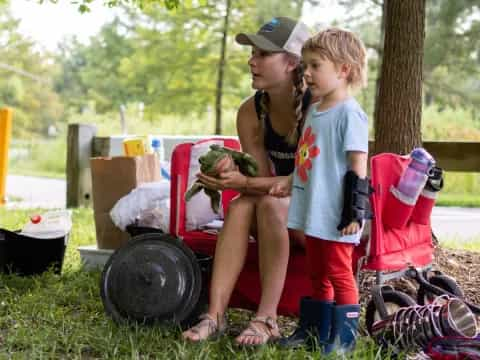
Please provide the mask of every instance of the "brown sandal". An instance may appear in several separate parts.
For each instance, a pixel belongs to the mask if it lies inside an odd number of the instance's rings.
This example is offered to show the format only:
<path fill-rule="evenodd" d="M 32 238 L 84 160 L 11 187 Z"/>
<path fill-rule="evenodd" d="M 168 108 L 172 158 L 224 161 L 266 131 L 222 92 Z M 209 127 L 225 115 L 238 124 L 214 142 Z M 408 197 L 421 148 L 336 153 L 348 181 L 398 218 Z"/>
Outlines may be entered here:
<path fill-rule="evenodd" d="M 253 318 L 250 322 L 248 326 L 236 339 L 236 344 L 244 346 L 259 346 L 267 344 L 276 340 L 281 337 L 278 326 L 276 322 L 272 317 L 259 316 Z M 255 338 L 260 340 L 260 342 L 251 343 L 247 343 L 244 341 L 240 342 L 238 339 L 241 337 L 246 338 Z"/>
<path fill-rule="evenodd" d="M 206 313 L 199 316 L 200 321 L 195 325 L 186 331 L 182 335 L 183 339 L 188 341 L 197 342 L 207 340 L 213 340 L 217 338 L 222 335 L 225 331 L 227 327 L 227 321 L 225 316 L 216 320 L 211 316 L 207 313 Z M 193 339 L 185 334 L 189 332 L 198 336 L 198 339 Z M 201 336 L 202 332 L 206 335 Z"/>

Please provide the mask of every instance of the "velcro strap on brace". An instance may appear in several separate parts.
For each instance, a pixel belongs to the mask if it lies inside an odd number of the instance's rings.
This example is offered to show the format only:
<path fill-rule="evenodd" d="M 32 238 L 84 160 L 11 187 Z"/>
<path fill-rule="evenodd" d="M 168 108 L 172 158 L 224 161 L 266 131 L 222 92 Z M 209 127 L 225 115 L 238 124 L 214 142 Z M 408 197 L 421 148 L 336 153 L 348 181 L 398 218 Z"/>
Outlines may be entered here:
<path fill-rule="evenodd" d="M 341 221 L 337 228 L 340 231 L 350 224 L 351 222 L 356 221 L 361 225 L 363 219 L 371 218 L 372 214 L 370 208 L 369 196 L 373 191 L 370 185 L 368 178 L 360 179 L 354 171 L 350 170 L 346 173 L 344 180 L 344 200 Z"/>

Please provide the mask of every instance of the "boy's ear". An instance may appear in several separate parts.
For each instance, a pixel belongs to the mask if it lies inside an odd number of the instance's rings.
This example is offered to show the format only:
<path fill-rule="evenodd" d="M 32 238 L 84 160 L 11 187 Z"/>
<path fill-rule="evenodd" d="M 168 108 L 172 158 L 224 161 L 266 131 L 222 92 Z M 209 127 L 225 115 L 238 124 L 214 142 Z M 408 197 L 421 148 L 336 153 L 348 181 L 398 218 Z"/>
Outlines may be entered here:
<path fill-rule="evenodd" d="M 338 65 L 338 69 L 339 77 L 341 78 L 348 79 L 350 75 L 351 71 L 351 65 L 343 63 L 343 64 Z"/>

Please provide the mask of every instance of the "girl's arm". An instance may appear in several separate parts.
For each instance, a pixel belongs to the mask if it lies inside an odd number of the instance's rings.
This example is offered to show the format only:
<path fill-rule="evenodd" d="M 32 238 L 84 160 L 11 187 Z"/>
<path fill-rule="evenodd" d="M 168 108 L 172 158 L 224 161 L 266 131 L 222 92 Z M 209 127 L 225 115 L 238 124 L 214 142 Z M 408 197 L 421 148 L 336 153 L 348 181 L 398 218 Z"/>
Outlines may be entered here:
<path fill-rule="evenodd" d="M 258 176 L 253 178 L 248 178 L 248 184 L 246 188 L 246 193 L 260 193 L 264 194 L 268 193 L 272 186 L 278 182 L 282 177 L 273 177 L 271 173 L 269 160 L 264 145 L 264 136 L 259 119 L 258 119 L 254 103 L 254 98 L 250 97 L 240 108 L 237 117 L 237 131 L 242 148 L 242 151 L 248 153 L 256 159 L 259 169 Z"/>
<path fill-rule="evenodd" d="M 291 195 L 292 189 L 293 180 L 293 176 L 292 174 L 290 175 L 285 177 L 280 181 L 273 185 L 271 189 L 269 191 L 269 195 L 275 196 L 278 197 L 286 197 Z"/>
<path fill-rule="evenodd" d="M 273 177 L 270 172 L 269 162 L 266 151 L 264 147 L 263 134 L 256 112 L 254 102 L 254 98 L 250 96 L 240 107 L 237 116 L 237 131 L 243 151 L 254 157 L 258 165 L 258 177 L 247 177 L 238 171 L 230 171 L 221 173 L 219 179 L 207 176 L 199 173 L 198 177 L 204 184 L 213 189 L 233 189 L 243 193 L 252 194 L 267 194 L 274 184 L 283 179 L 285 177 Z"/>

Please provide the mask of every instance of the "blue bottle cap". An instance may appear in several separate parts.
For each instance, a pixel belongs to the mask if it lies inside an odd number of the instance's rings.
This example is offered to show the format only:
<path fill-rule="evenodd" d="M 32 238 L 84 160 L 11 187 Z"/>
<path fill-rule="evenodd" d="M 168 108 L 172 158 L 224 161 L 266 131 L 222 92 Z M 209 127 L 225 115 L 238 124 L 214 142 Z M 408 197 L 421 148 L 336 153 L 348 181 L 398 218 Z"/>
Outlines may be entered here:
<path fill-rule="evenodd" d="M 435 161 L 432 155 L 425 150 L 424 148 L 419 147 L 414 149 L 411 153 L 411 157 L 416 160 L 423 163 L 428 165 L 431 166 L 435 164 Z"/>
<path fill-rule="evenodd" d="M 152 138 L 151 144 L 152 148 L 156 148 L 161 146 L 161 142 L 160 139 L 154 138 L 153 140 Z"/>

